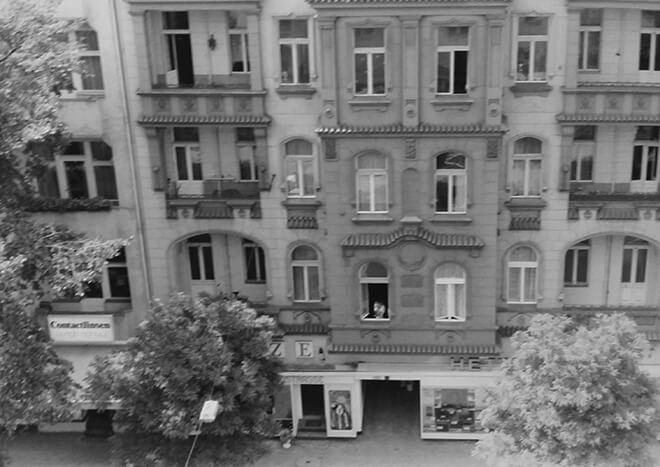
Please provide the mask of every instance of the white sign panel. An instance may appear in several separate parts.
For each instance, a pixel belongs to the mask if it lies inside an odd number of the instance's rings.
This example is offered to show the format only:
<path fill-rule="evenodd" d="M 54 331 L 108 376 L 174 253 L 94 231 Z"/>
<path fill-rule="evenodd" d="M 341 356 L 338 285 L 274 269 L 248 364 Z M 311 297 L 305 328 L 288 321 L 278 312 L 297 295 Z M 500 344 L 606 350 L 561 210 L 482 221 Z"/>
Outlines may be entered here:
<path fill-rule="evenodd" d="M 48 327 L 50 336 L 53 341 L 80 342 L 110 342 L 114 341 L 114 328 L 112 315 L 83 315 L 79 314 L 71 315 L 48 315 Z"/>

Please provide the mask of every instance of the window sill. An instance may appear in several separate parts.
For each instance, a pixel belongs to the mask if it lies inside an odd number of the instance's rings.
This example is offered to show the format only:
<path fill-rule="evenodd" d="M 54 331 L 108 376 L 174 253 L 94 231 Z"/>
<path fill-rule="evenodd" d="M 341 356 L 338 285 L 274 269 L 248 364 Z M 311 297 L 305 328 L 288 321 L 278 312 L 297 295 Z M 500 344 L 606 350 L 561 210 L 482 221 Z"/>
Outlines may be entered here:
<path fill-rule="evenodd" d="M 547 203 L 542 198 L 538 197 L 513 197 L 504 203 L 509 209 L 542 209 L 546 207 Z"/>
<path fill-rule="evenodd" d="M 517 83 L 509 88 L 512 93 L 517 97 L 535 95 L 533 96 L 547 97 L 553 88 L 546 82 L 526 82 L 522 83 Z"/>
<path fill-rule="evenodd" d="M 437 95 L 430 102 L 435 111 L 439 112 L 447 110 L 452 110 L 469 111 L 475 100 L 471 98 L 466 94 L 464 95 Z"/>
<path fill-rule="evenodd" d="M 370 111 L 374 110 L 376 111 L 385 112 L 391 104 L 392 101 L 384 97 L 378 96 L 361 96 L 363 97 L 358 97 L 348 100 L 348 103 L 354 111 L 363 111 L 365 110 Z"/>
<path fill-rule="evenodd" d="M 589 287 L 589 284 L 587 283 L 575 283 L 577 284 L 569 283 L 564 283 L 564 287 L 567 288 L 584 288 Z"/>
<path fill-rule="evenodd" d="M 280 84 L 280 86 L 275 89 L 276 93 L 280 95 L 284 99 L 291 97 L 303 97 L 309 99 L 317 92 L 315 88 L 308 84 Z"/>
<path fill-rule="evenodd" d="M 282 205 L 286 207 L 293 207 L 291 208 L 299 207 L 318 208 L 322 203 L 318 199 L 314 198 L 302 198 L 290 197 L 283 201 L 282 200 Z"/>
<path fill-rule="evenodd" d="M 353 223 L 390 223 L 394 221 L 394 218 L 386 214 L 373 214 L 359 213 L 351 219 Z"/>
<path fill-rule="evenodd" d="M 266 281 L 264 280 L 245 280 L 244 283 L 246 284 L 250 284 L 261 285 L 266 284 Z"/>
<path fill-rule="evenodd" d="M 601 70 L 600 68 L 596 69 L 578 69 L 578 74 L 591 74 L 593 75 L 598 74 L 602 71 Z"/>
<path fill-rule="evenodd" d="M 432 217 L 428 218 L 428 221 L 432 223 L 441 223 L 464 224 L 468 224 L 472 222 L 472 218 L 465 213 L 457 214 L 459 213 L 449 213 L 445 214 L 441 213 L 434 213 Z"/>
<path fill-rule="evenodd" d="M 105 90 L 77 90 L 66 93 L 61 93 L 60 99 L 64 101 L 94 101 L 106 98 L 105 97 Z"/>

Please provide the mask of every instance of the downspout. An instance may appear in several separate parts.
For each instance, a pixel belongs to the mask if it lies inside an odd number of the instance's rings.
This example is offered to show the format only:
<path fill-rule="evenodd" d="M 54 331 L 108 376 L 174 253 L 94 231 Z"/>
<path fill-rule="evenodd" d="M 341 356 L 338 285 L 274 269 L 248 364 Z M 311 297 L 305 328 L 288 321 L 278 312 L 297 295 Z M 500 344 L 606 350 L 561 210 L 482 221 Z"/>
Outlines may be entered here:
<path fill-rule="evenodd" d="M 137 174 L 134 145 L 135 147 L 135 139 L 133 129 L 131 125 L 130 110 L 126 87 L 125 67 L 124 58 L 122 54 L 123 47 L 121 43 L 121 33 L 118 21 L 117 7 L 116 0 L 110 0 L 112 8 L 112 20 L 114 25 L 116 38 L 115 45 L 115 52 L 118 58 L 119 64 L 119 73 L 120 77 L 119 82 L 124 124 L 125 131 L 128 139 L 128 150 L 130 174 L 132 183 L 132 188 L 134 196 L 137 227 L 136 235 L 140 248 L 140 256 L 142 263 L 142 267 L 143 277 L 147 301 L 150 302 L 152 298 L 152 288 L 148 265 L 147 246 L 144 230 L 143 205 L 141 195 L 141 188 Z"/>

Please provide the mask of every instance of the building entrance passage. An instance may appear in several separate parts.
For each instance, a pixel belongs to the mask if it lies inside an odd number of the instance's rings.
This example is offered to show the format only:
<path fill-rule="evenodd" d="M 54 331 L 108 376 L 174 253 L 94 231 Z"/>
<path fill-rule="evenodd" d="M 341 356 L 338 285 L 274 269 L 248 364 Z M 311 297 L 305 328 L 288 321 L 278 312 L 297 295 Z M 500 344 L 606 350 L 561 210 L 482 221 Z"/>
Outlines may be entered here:
<path fill-rule="evenodd" d="M 319 433 L 325 436 L 326 429 L 325 425 L 324 406 L 324 386 L 320 384 L 302 384 L 300 387 L 301 391 L 302 413 L 302 419 L 299 420 L 298 431 L 306 434 Z"/>
<path fill-rule="evenodd" d="M 369 438 L 375 437 L 380 439 L 408 437 L 417 440 L 420 436 L 420 418 L 419 381 L 364 380 L 362 383 L 364 399 L 364 412 L 362 436 Z"/>

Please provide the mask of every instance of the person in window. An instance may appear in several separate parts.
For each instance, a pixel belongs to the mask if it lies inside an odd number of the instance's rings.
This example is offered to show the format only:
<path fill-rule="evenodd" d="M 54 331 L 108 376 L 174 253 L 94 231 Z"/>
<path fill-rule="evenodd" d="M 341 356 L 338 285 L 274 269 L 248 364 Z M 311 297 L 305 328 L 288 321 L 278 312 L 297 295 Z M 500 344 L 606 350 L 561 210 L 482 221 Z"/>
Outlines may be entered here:
<path fill-rule="evenodd" d="M 387 317 L 387 309 L 384 304 L 379 301 L 375 301 L 373 307 L 373 318 L 378 319 L 386 319 Z"/>

